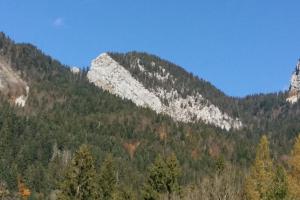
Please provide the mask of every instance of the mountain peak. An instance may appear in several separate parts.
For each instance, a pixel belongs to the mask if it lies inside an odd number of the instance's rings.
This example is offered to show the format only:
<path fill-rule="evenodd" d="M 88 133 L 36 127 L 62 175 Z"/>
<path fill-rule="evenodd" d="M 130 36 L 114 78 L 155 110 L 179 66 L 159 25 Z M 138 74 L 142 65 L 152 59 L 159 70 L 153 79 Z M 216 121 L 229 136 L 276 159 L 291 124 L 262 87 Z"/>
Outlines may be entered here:
<path fill-rule="evenodd" d="M 295 69 L 294 73 L 292 74 L 290 87 L 289 90 L 289 95 L 287 99 L 288 102 L 292 103 L 292 104 L 297 102 L 300 98 L 300 59 L 299 59 Z"/>
<path fill-rule="evenodd" d="M 299 72 L 300 70 L 300 59 L 299 57 L 298 62 L 296 67 L 296 71 Z M 299 73 L 298 72 L 298 74 L 299 74 Z"/>

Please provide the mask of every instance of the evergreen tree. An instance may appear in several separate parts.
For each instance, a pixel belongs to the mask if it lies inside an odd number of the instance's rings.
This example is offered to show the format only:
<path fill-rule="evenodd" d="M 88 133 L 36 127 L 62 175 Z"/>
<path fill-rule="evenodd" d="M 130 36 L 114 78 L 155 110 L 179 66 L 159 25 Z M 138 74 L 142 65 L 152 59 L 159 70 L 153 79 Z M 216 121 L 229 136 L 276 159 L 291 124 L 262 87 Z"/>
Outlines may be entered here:
<path fill-rule="evenodd" d="M 245 187 L 245 194 L 248 200 L 255 200 L 266 199 L 268 195 L 269 190 L 270 190 L 273 178 L 273 165 L 272 161 L 270 157 L 269 147 L 269 143 L 267 137 L 263 136 L 261 139 L 256 152 L 256 157 L 253 165 L 251 169 L 250 175 L 246 178 Z"/>
<path fill-rule="evenodd" d="M 284 168 L 280 166 L 279 165 L 276 169 L 273 179 L 271 187 L 269 191 L 267 199 L 270 200 L 285 200 L 289 199 L 288 187 L 287 176 L 286 172 Z"/>
<path fill-rule="evenodd" d="M 290 158 L 289 162 L 291 169 L 291 170 L 288 177 L 289 189 L 290 192 L 293 198 L 298 199 L 300 199 L 300 134 L 297 138 L 291 154 L 291 158 Z"/>
<path fill-rule="evenodd" d="M 110 153 L 103 163 L 100 170 L 99 182 L 100 188 L 100 195 L 102 200 L 112 200 L 114 195 L 116 199 L 116 195 L 117 179 L 115 169 L 116 168 L 114 163 L 113 158 L 111 154 Z"/>
<path fill-rule="evenodd" d="M 168 199 L 171 199 L 171 195 L 174 193 L 180 194 L 180 187 L 178 178 L 181 176 L 181 169 L 178 161 L 174 153 L 171 156 L 167 157 L 166 161 L 167 171 L 167 175 L 166 186 L 168 194 Z"/>
<path fill-rule="evenodd" d="M 95 199 L 97 198 L 96 177 L 96 172 L 94 166 L 94 160 L 91 154 L 89 149 L 86 145 L 82 145 L 79 149 L 75 154 L 70 166 L 67 171 L 65 179 L 61 186 L 61 192 L 58 198 L 60 200 L 80 200 Z"/>
<path fill-rule="evenodd" d="M 137 200 L 136 194 L 135 193 L 130 187 L 126 186 L 119 186 L 115 192 L 114 192 L 112 196 L 112 200 Z"/>
<path fill-rule="evenodd" d="M 180 191 L 180 186 L 178 180 L 181 174 L 181 169 L 179 165 L 179 163 L 175 155 L 174 154 L 164 159 L 160 156 L 159 155 L 153 164 L 149 169 L 149 176 L 146 183 L 145 184 L 143 190 L 143 196 L 145 200 L 154 200 L 159 198 L 159 194 L 167 193 L 168 197 L 169 200 L 170 200 L 173 194 L 181 192 Z"/>

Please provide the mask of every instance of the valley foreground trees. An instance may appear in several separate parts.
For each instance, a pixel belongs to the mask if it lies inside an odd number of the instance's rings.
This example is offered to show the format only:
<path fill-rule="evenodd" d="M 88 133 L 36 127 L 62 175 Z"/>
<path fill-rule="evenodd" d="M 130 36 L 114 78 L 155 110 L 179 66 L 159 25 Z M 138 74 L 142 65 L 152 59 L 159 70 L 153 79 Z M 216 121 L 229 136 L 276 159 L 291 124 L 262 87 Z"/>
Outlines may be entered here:
<path fill-rule="evenodd" d="M 144 186 L 143 194 L 143 198 L 146 200 L 154 200 L 159 199 L 159 196 L 166 193 L 168 198 L 168 200 L 171 200 L 172 196 L 172 195 L 181 193 L 180 192 L 180 187 L 178 179 L 180 177 L 181 173 L 181 169 L 179 165 L 179 163 L 175 155 L 176 154 L 173 154 L 165 159 L 164 159 L 160 156 L 158 156 L 152 165 L 149 169 L 149 175 L 147 180 Z"/>
<path fill-rule="evenodd" d="M 270 157 L 269 147 L 269 143 L 267 137 L 264 135 L 261 139 L 256 152 L 256 157 L 253 166 L 251 167 L 251 171 L 249 177 L 247 177 L 245 185 L 245 191 L 247 199 L 252 200 L 266 199 L 269 189 L 270 189 L 273 175 L 273 165 L 272 161 Z"/>
<path fill-rule="evenodd" d="M 97 199 L 98 194 L 96 184 L 96 171 L 94 165 L 94 160 L 89 150 L 88 146 L 82 145 L 79 149 L 75 154 L 70 166 L 66 174 L 65 180 L 62 184 L 61 188 L 61 192 L 58 197 L 59 200 L 78 200 Z"/>
<path fill-rule="evenodd" d="M 110 153 L 107 158 L 105 160 L 101 167 L 100 172 L 99 182 L 100 196 L 102 200 L 110 200 L 116 198 L 117 198 L 117 180 L 115 172 L 115 166 L 112 155 Z"/>
<path fill-rule="evenodd" d="M 250 170 L 250 175 L 246 178 L 245 185 L 245 195 L 248 200 L 285 200 L 289 199 L 288 187 L 286 171 L 283 167 L 279 166 L 275 168 L 272 160 L 270 154 L 268 138 L 264 135 L 261 139 L 256 152 L 256 157 L 253 165 Z"/>
<path fill-rule="evenodd" d="M 296 199 L 300 199 L 300 135 L 299 135 L 296 140 L 294 147 L 291 153 L 291 157 L 289 161 L 290 167 L 291 168 L 290 173 L 288 177 L 289 187 L 290 192 L 292 197 Z"/>
<path fill-rule="evenodd" d="M 89 199 L 94 200 L 132 200 L 136 199 L 136 196 L 130 188 L 125 186 L 121 187 L 117 180 L 116 171 L 116 167 L 112 155 L 109 154 L 102 164 L 98 174 L 94 166 L 94 161 L 89 149 L 86 145 L 82 145 L 76 152 L 72 161 L 66 172 L 65 180 L 63 182 L 60 187 L 60 191 L 58 195 L 58 200 L 84 200 Z M 175 154 L 173 154 L 163 159 L 159 155 L 149 169 L 149 176 L 145 184 L 143 192 L 144 199 L 151 200 L 159 199 L 161 195 L 167 195 L 168 200 L 171 200 L 172 195 L 178 195 L 180 192 L 179 178 L 181 174 L 181 169 Z"/>
<path fill-rule="evenodd" d="M 227 168 L 220 173 L 220 172 L 210 178 L 204 178 L 197 190 L 189 190 L 189 186 L 181 187 L 179 181 L 182 171 L 175 154 L 169 156 L 163 157 L 159 155 L 148 169 L 147 177 L 140 193 L 137 191 L 132 191 L 129 186 L 124 186 L 118 178 L 118 171 L 113 157 L 110 153 L 101 165 L 98 172 L 94 165 L 94 160 L 87 145 L 82 145 L 75 154 L 73 159 L 66 172 L 65 179 L 61 185 L 58 200 L 81 200 L 85 199 L 100 200 L 134 200 L 138 198 L 146 200 L 159 200 L 164 199 L 173 200 L 182 199 L 187 200 L 200 199 L 235 199 L 258 200 L 300 200 L 300 136 L 297 138 L 289 160 L 289 167 L 285 168 L 275 163 L 271 157 L 269 146 L 269 142 L 266 136 L 262 136 L 256 150 L 256 157 L 250 169 L 250 173 L 246 178 L 244 182 L 244 197 L 242 197 L 242 191 L 236 188 L 242 185 L 242 181 L 238 184 L 240 177 L 235 177 L 241 173 L 233 172 L 234 168 Z"/>
<path fill-rule="evenodd" d="M 111 154 L 109 154 L 102 164 L 102 165 L 98 174 L 94 164 L 94 160 L 90 151 L 87 145 L 82 145 L 76 152 L 72 161 L 66 172 L 65 179 L 60 187 L 60 192 L 58 195 L 58 200 L 134 200 L 135 196 L 129 188 L 124 188 L 119 186 L 117 182 L 116 171 L 114 160 Z"/>

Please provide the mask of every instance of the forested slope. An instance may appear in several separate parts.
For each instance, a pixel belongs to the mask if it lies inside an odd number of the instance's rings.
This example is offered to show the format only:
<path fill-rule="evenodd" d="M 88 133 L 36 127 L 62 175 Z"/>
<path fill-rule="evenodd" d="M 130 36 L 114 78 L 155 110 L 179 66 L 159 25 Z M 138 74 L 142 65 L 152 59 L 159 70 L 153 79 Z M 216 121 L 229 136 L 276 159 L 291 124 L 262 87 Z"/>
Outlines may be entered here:
<path fill-rule="evenodd" d="M 159 154 L 165 156 L 175 153 L 182 168 L 181 184 L 186 186 L 195 183 L 202 177 L 213 175 L 218 171 L 220 162 L 231 163 L 239 172 L 247 169 L 254 157 L 256 144 L 263 132 L 269 136 L 275 158 L 278 159 L 289 152 L 295 136 L 300 130 L 299 119 L 300 104 L 289 105 L 285 101 L 285 93 L 264 95 L 255 95 L 244 98 L 236 98 L 228 97 L 209 83 L 186 73 L 180 68 L 174 68 L 170 63 L 170 69 L 182 75 L 183 79 L 187 78 L 189 87 L 197 88 L 204 95 L 216 104 L 229 112 L 239 116 L 246 126 L 241 130 L 228 132 L 200 122 L 195 124 L 175 122 L 169 117 L 156 113 L 149 109 L 137 107 L 131 102 L 117 97 L 89 83 L 86 77 L 87 69 L 83 69 L 80 73 L 75 74 L 70 71 L 69 67 L 46 55 L 35 47 L 29 44 L 16 44 L 1 32 L 0 37 L 0 56 L 28 83 L 30 90 L 25 107 L 20 107 L 11 103 L 8 96 L 1 94 L 0 115 L 0 182 L 5 183 L 12 193 L 17 191 L 18 176 L 22 178 L 32 192 L 32 199 L 44 199 L 52 192 L 58 189 L 63 178 L 64 170 L 69 164 L 73 154 L 81 144 L 88 144 L 95 159 L 95 164 L 98 168 L 110 152 L 116 163 L 119 180 L 122 184 L 132 186 L 137 195 L 141 195 L 141 187 L 147 176 L 146 170 Z M 159 62 L 166 62 L 146 54 L 140 54 L 132 53 L 144 59 L 155 59 Z"/>

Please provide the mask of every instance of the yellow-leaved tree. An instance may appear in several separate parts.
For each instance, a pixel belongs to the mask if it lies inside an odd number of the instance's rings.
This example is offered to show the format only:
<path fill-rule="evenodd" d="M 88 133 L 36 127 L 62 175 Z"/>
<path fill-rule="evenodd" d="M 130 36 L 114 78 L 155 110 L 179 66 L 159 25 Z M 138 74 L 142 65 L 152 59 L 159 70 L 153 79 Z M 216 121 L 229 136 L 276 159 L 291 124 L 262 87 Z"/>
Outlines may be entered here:
<path fill-rule="evenodd" d="M 256 151 L 256 157 L 254 163 L 252 167 L 249 175 L 246 179 L 245 184 L 245 194 L 247 199 L 250 200 L 255 200 L 266 199 L 268 198 L 268 194 L 272 186 L 272 180 L 274 176 L 273 169 L 273 163 L 270 156 L 269 145 L 268 138 L 264 135 L 261 139 Z"/>
<path fill-rule="evenodd" d="M 300 199 L 300 134 L 297 138 L 293 148 L 289 162 L 291 168 L 288 178 L 289 191 L 291 195 L 294 199 Z"/>

